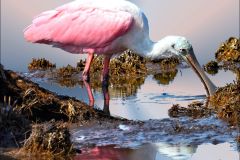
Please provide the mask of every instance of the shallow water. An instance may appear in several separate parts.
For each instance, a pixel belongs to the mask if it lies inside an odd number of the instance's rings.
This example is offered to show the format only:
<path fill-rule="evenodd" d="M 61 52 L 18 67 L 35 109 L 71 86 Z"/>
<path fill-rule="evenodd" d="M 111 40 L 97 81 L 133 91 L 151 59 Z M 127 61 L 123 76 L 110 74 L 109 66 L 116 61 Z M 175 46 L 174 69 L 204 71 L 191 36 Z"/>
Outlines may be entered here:
<path fill-rule="evenodd" d="M 204 88 L 198 78 L 192 70 L 188 68 L 180 68 L 175 77 L 167 82 L 161 83 L 162 81 L 156 80 L 153 75 L 146 76 L 144 82 L 119 86 L 110 85 L 108 89 L 110 97 L 109 106 L 104 103 L 103 92 L 100 87 L 91 88 L 95 101 L 94 107 L 102 109 L 113 116 L 122 117 L 131 120 L 141 120 L 145 123 L 127 124 L 115 123 L 113 124 L 109 123 L 101 125 L 96 124 L 88 127 L 81 128 L 76 128 L 72 130 L 72 137 L 76 146 L 83 149 L 83 153 L 76 156 L 75 159 L 84 159 L 88 160 L 93 159 L 122 159 L 131 160 L 136 159 L 159 160 L 161 159 L 166 160 L 175 159 L 179 160 L 192 159 L 230 159 L 235 160 L 239 159 L 238 145 L 235 140 L 238 133 L 237 129 L 232 129 L 225 123 L 220 120 L 216 119 L 214 115 L 209 117 L 199 119 L 195 119 L 183 117 L 177 119 L 169 118 L 168 111 L 173 104 L 179 104 L 185 106 L 193 101 L 204 101 L 206 97 Z M 34 80 L 43 87 L 60 94 L 71 96 L 88 103 L 89 101 L 86 85 L 78 84 L 73 87 L 62 87 L 53 80 L 41 79 L 35 78 Z M 217 86 L 222 86 L 233 81 L 234 75 L 230 72 L 221 71 L 215 76 L 209 76 Z M 90 82 L 89 86 L 95 86 Z M 180 132 L 177 128 L 181 128 Z"/>

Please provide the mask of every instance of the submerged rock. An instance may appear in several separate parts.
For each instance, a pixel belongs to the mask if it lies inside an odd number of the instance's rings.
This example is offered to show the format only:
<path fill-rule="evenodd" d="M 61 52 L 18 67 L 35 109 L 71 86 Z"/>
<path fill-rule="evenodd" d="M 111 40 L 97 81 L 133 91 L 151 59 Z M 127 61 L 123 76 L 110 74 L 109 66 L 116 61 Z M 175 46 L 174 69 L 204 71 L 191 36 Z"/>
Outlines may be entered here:
<path fill-rule="evenodd" d="M 49 60 L 47 60 L 44 58 L 37 59 L 33 58 L 32 60 L 28 65 L 29 72 L 30 71 L 38 70 L 42 70 L 55 69 L 56 68 L 56 64 L 51 63 Z"/>

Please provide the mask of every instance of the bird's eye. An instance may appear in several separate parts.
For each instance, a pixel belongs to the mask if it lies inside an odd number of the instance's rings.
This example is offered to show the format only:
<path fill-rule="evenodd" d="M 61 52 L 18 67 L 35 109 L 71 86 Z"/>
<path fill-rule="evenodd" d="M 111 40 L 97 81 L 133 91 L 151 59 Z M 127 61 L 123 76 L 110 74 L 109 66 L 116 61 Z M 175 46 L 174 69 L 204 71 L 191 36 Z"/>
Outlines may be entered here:
<path fill-rule="evenodd" d="M 183 48 L 179 50 L 182 52 L 186 52 L 186 49 Z"/>

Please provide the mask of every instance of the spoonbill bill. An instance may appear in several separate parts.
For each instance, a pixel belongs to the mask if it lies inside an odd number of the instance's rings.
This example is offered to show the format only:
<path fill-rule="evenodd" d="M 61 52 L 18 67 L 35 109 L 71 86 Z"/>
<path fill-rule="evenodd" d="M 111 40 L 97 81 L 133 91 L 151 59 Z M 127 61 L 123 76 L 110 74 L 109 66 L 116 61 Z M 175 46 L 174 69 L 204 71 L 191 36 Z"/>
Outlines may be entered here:
<path fill-rule="evenodd" d="M 121 53 L 127 49 L 130 49 L 144 57 L 148 57 L 152 59 L 157 59 L 168 56 L 175 55 L 182 57 L 193 69 L 197 74 L 204 85 L 208 95 L 212 95 L 215 91 L 216 87 L 206 75 L 199 64 L 196 58 L 191 44 L 185 37 L 177 36 L 167 36 L 156 42 L 153 42 L 149 37 L 149 28 L 147 18 L 140 8 L 134 4 L 126 0 L 75 0 L 75 1 L 68 3 L 57 8 L 56 9 L 44 12 L 34 18 L 33 23 L 24 30 L 24 36 L 27 41 L 35 43 L 42 43 L 51 45 L 54 47 L 60 48 L 68 52 L 78 54 L 84 53 L 88 54 L 86 65 L 82 74 L 83 79 L 88 79 L 90 66 L 95 54 L 100 54 L 104 55 L 104 65 L 102 75 L 102 82 L 107 81 L 109 73 L 109 62 L 112 55 Z"/>

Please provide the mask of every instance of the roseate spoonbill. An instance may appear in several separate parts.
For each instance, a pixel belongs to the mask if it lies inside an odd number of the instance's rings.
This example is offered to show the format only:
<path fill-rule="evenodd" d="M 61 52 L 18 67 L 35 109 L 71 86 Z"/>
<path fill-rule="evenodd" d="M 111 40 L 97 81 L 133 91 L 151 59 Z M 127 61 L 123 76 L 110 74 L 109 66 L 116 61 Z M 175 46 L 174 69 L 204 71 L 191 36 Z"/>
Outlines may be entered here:
<path fill-rule="evenodd" d="M 24 34 L 26 40 L 35 43 L 42 43 L 51 45 L 72 53 L 87 53 L 88 55 L 85 68 L 82 75 L 85 80 L 89 75 L 89 69 L 95 53 L 96 54 L 104 54 L 104 65 L 102 75 L 102 81 L 104 82 L 108 79 L 109 69 L 109 62 L 112 55 L 120 53 L 127 49 L 131 49 L 140 55 L 146 57 L 153 59 L 158 59 L 165 56 L 176 55 L 180 56 L 190 65 L 200 78 L 206 89 L 208 96 L 214 93 L 216 89 L 214 85 L 201 68 L 194 54 L 192 46 L 186 38 L 178 36 L 168 36 L 156 42 L 151 41 L 149 37 L 149 30 L 148 21 L 141 9 L 131 2 L 124 0 L 76 0 L 52 10 L 44 12 L 36 17 L 31 25 L 25 29 Z"/>

